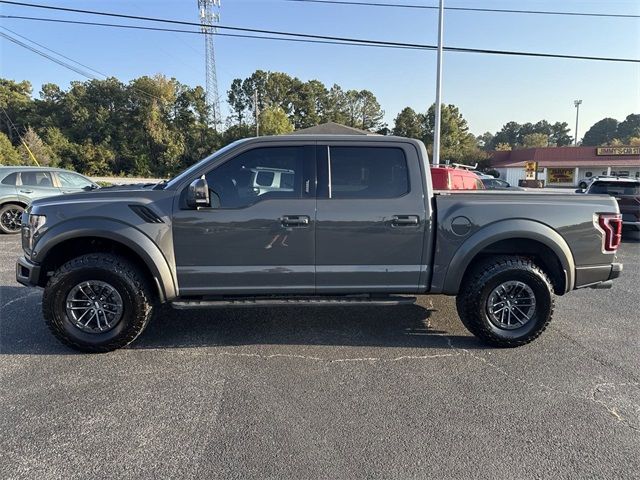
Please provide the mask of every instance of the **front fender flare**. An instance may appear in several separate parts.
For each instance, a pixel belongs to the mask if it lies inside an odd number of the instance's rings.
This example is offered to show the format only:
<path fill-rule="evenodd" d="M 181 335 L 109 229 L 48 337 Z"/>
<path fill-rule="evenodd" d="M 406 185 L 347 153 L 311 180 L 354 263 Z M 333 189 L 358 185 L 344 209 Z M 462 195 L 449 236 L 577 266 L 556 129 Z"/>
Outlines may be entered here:
<path fill-rule="evenodd" d="M 38 263 L 42 263 L 51 249 L 62 242 L 72 239 L 86 237 L 103 238 L 117 242 L 133 250 L 149 269 L 155 281 L 161 301 L 171 300 L 177 297 L 177 286 L 171 269 L 164 255 L 155 243 L 141 231 L 130 225 L 112 220 L 91 218 L 89 222 L 87 219 L 77 218 L 62 222 L 45 231 L 36 244 L 31 259 Z"/>
<path fill-rule="evenodd" d="M 443 285 L 443 294 L 455 295 L 459 292 L 460 285 L 469 265 L 476 255 L 485 248 L 498 241 L 518 238 L 532 240 L 539 242 L 550 248 L 556 255 L 560 262 L 564 271 L 566 284 L 564 293 L 573 290 L 575 283 L 575 265 L 572 252 L 564 239 L 559 233 L 548 226 L 535 221 L 522 219 L 511 219 L 497 222 L 482 228 L 462 243 L 453 256 L 448 267 Z"/>

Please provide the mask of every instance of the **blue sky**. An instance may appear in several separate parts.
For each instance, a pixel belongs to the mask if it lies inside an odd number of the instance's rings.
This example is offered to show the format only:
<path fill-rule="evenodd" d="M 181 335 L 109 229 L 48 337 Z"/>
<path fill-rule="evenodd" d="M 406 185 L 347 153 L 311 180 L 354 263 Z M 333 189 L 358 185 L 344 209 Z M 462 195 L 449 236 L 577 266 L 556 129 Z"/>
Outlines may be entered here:
<path fill-rule="evenodd" d="M 508 121 L 567 121 L 573 130 L 575 119 L 574 98 L 582 99 L 579 136 L 595 121 L 608 116 L 621 120 L 630 113 L 640 113 L 640 65 L 601 62 L 447 53 L 444 62 L 443 101 L 459 106 L 473 133 L 494 132 Z M 346 89 L 369 89 L 375 93 L 386 112 L 385 119 L 389 124 L 405 105 L 423 112 L 435 99 L 435 52 L 305 44 L 219 37 L 216 41 L 219 89 L 223 100 L 232 78 L 244 78 L 257 69 L 282 71 L 304 80 L 319 79 L 329 86 L 336 82 Z M 0 24 L 100 71 L 127 81 L 138 76 L 162 73 L 191 85 L 204 84 L 203 38 L 196 35 L 122 30 L 2 19 Z M 640 58 L 640 19 L 622 19 L 521 15 L 448 11 L 445 20 L 445 44 L 451 46 Z M 437 41 L 437 11 L 296 3 L 279 0 L 223 0 L 221 25 L 433 44 Z M 42 83 L 53 82 L 64 86 L 83 77 L 0 38 L 0 76 L 32 82 L 36 96 Z M 89 1 L 41 0 L 46 4 L 197 21 L 197 0 L 95 0 Z M 446 6 L 462 6 L 640 14 L 639 0 L 595 1 L 504 0 L 446 0 Z M 0 5 L 1 14 L 87 19 L 79 15 Z M 438 0 L 399 0 L 395 2 L 436 5 Z M 223 101 L 223 112 L 229 109 Z"/>

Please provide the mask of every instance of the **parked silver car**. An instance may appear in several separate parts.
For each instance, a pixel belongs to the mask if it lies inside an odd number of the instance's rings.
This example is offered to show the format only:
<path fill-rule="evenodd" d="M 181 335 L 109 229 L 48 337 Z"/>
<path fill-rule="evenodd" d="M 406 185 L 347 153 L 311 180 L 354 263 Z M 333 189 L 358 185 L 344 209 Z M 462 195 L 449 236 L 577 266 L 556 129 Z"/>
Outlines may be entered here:
<path fill-rule="evenodd" d="M 41 167 L 11 166 L 0 166 L 0 232 L 7 234 L 17 233 L 20 231 L 21 217 L 23 212 L 33 200 L 62 194 L 75 193 L 99 188 L 97 184 L 77 173 L 61 169 Z"/>

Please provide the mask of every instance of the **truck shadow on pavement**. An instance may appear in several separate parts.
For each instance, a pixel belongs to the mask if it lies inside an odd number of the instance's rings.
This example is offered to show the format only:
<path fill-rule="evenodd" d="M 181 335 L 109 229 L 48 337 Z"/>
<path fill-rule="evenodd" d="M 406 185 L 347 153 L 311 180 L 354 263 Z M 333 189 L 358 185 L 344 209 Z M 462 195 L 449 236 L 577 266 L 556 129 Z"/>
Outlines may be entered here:
<path fill-rule="evenodd" d="M 453 310 L 437 311 L 416 304 L 391 307 L 372 307 L 368 306 L 336 307 L 236 308 L 183 311 L 162 306 L 145 331 L 128 349 L 135 350 L 245 346 L 256 345 L 375 347 L 400 348 L 449 348 L 482 349 L 487 348 L 464 330 Z M 0 354 L 64 355 L 77 353 L 59 342 L 48 330 L 41 316 L 41 290 L 14 286 L 1 286 L 0 291 Z"/>
<path fill-rule="evenodd" d="M 487 348 L 471 336 L 467 334 L 457 318 L 416 305 L 385 307 L 352 306 L 348 307 L 297 307 L 241 309 L 237 308 L 195 311 L 177 311 L 170 308 L 162 309 L 141 337 L 129 348 L 138 349 L 171 348 L 198 348 L 211 346 L 286 345 L 403 348 L 449 348 L 482 349 Z M 449 326 L 462 333 L 452 332 Z"/>

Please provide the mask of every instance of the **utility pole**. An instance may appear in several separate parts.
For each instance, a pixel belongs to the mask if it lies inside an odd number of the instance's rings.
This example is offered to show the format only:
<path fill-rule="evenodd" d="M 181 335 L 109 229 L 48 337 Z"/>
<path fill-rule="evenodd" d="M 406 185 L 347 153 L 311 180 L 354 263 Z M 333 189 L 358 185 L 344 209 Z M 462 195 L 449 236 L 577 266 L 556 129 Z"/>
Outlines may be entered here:
<path fill-rule="evenodd" d="M 256 129 L 256 137 L 260 136 L 259 135 L 259 114 L 258 97 L 258 93 L 256 88 L 254 91 L 254 110 Z"/>
<path fill-rule="evenodd" d="M 574 105 L 576 108 L 576 124 L 574 134 L 575 132 L 574 146 L 577 146 L 578 136 L 578 128 L 579 112 L 579 108 L 582 102 L 582 100 L 574 100 Z"/>
<path fill-rule="evenodd" d="M 437 67 L 436 90 L 435 117 L 434 142 L 433 145 L 433 165 L 437 166 L 440 162 L 440 149 L 441 143 L 440 139 L 441 133 L 441 115 L 442 67 L 443 45 L 444 15 L 444 0 L 440 0 L 439 5 L 438 41 L 437 56 Z"/>

